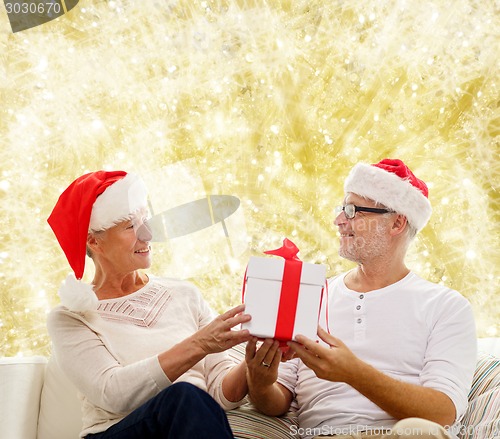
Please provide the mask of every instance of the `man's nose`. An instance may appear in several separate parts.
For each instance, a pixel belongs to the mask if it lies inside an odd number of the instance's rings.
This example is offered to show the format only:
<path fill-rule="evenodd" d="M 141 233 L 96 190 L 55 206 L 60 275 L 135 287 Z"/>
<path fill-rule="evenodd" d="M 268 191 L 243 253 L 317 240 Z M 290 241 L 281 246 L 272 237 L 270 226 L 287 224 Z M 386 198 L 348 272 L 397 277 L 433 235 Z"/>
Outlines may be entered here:
<path fill-rule="evenodd" d="M 145 221 L 137 228 L 136 235 L 138 239 L 138 240 L 142 241 L 147 242 L 151 241 L 152 237 L 152 232 L 150 227 L 147 221 Z"/>
<path fill-rule="evenodd" d="M 347 222 L 347 219 L 343 210 L 335 217 L 334 224 L 334 225 L 338 226 Z"/>

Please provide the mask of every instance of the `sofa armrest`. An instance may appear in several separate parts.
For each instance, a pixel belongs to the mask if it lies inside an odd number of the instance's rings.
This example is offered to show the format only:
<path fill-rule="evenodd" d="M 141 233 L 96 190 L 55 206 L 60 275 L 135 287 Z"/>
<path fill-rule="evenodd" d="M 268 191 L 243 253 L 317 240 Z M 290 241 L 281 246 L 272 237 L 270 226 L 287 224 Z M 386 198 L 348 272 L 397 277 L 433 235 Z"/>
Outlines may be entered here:
<path fill-rule="evenodd" d="M 0 403 L 0 437 L 12 439 L 37 439 L 37 426 L 41 392 L 43 384 L 45 368 L 47 361 L 45 357 L 2 357 L 0 361 Z"/>

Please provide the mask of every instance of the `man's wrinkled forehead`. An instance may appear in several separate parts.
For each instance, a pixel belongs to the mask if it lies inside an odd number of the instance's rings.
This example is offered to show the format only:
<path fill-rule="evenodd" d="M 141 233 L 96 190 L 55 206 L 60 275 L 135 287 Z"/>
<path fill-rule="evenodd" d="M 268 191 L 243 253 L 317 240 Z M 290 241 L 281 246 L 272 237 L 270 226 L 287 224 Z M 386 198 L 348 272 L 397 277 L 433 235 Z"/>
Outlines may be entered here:
<path fill-rule="evenodd" d="M 344 200 L 344 205 L 347 204 L 355 204 L 357 205 L 361 203 L 366 207 L 375 206 L 376 202 L 375 201 L 370 199 L 351 192 L 349 192 L 345 195 Z"/>

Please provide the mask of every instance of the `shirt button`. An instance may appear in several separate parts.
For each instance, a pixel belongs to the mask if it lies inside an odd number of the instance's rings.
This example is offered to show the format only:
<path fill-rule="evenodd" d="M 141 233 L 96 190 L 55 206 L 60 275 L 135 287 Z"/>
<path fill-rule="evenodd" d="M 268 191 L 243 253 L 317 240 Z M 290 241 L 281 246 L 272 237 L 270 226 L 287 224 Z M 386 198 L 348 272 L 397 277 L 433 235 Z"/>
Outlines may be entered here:
<path fill-rule="evenodd" d="M 357 320 L 358 325 L 359 324 L 362 323 L 362 319 L 360 318 L 358 319 Z"/>
<path fill-rule="evenodd" d="M 355 309 L 360 310 L 361 309 L 361 305 L 359 305 L 355 307 L 357 308 Z"/>
<path fill-rule="evenodd" d="M 364 297 L 364 296 L 362 293 L 359 297 L 359 299 L 363 299 Z"/>

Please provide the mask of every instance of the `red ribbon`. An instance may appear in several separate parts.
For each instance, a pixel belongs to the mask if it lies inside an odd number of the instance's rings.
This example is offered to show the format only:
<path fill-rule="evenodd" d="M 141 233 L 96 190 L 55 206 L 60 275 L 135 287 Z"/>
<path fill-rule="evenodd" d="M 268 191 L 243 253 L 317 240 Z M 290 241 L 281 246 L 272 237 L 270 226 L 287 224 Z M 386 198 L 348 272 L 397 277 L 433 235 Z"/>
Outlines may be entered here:
<path fill-rule="evenodd" d="M 283 257 L 285 261 L 277 318 L 274 338 L 281 341 L 287 341 L 292 339 L 299 294 L 302 266 L 302 262 L 297 256 L 299 249 L 293 242 L 285 237 L 282 247 L 275 250 L 265 251 L 264 253 Z"/>

